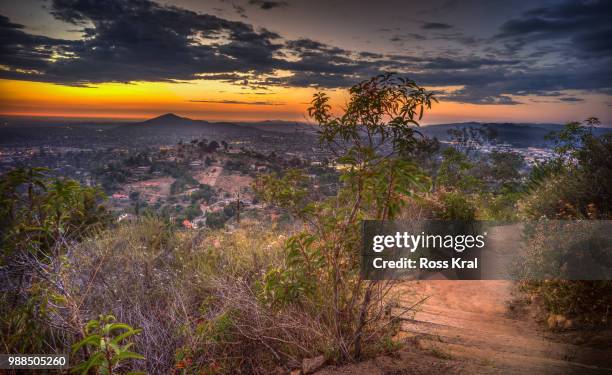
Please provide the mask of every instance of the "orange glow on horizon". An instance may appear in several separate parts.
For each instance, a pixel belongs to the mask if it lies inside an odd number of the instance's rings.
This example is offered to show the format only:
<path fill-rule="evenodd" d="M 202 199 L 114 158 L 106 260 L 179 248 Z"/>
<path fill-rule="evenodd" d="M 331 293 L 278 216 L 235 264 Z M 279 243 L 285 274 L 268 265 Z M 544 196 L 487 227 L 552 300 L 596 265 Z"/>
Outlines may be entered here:
<path fill-rule="evenodd" d="M 271 120 L 308 121 L 307 110 L 315 88 L 292 88 L 271 86 L 266 89 L 254 89 L 219 81 L 197 81 L 178 83 L 155 82 L 117 83 L 105 83 L 89 87 L 66 86 L 48 83 L 7 80 L 0 80 L 0 115 L 12 116 L 116 119 L 146 119 L 170 112 L 190 118 L 214 121 L 252 121 Z M 513 122 L 565 122 L 584 119 L 589 116 L 599 116 L 605 122 L 610 110 L 603 100 L 592 94 L 587 102 L 579 104 L 565 104 L 539 101 L 530 102 L 527 98 L 520 98 L 527 104 L 511 105 L 481 105 L 442 101 L 426 113 L 423 124 L 470 121 Z M 340 112 L 346 100 L 346 90 L 325 90 L 330 96 L 334 111 Z M 227 100 L 233 103 L 222 103 Z"/>

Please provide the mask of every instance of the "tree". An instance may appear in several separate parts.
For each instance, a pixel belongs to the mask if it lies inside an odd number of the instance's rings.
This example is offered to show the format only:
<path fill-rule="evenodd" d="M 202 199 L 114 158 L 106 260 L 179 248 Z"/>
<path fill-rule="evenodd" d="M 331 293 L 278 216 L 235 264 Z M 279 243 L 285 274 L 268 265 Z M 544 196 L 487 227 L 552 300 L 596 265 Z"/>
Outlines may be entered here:
<path fill-rule="evenodd" d="M 555 143 L 555 158 L 534 168 L 529 177 L 528 186 L 528 194 L 522 199 L 521 206 L 522 214 L 528 218 L 537 218 L 541 217 L 574 219 L 579 218 L 599 218 L 608 219 L 612 216 L 612 134 L 609 133 L 600 137 L 594 135 L 591 128 L 599 122 L 596 118 L 589 118 L 583 124 L 574 122 L 567 124 L 560 132 L 553 132 L 547 137 Z"/>
<path fill-rule="evenodd" d="M 437 187 L 443 187 L 468 192 L 472 192 L 479 187 L 480 182 L 472 173 L 474 165 L 465 154 L 452 147 L 448 147 L 442 152 L 443 158 L 437 173 L 436 180 Z"/>
<path fill-rule="evenodd" d="M 216 152 L 216 151 L 220 146 L 218 142 L 214 141 L 213 141 L 209 143 L 207 148 L 207 152 L 212 153 Z"/>
<path fill-rule="evenodd" d="M 197 205 L 193 205 L 193 204 L 185 208 L 184 213 L 185 217 L 189 220 L 192 220 L 202 214 L 202 212 L 199 206 Z"/>
<path fill-rule="evenodd" d="M 349 89 L 349 99 L 345 112 L 339 116 L 334 116 L 326 94 L 318 93 L 314 95 L 308 114 L 321 126 L 320 141 L 337 155 L 336 162 L 347 167 L 341 177 L 343 186 L 336 196 L 322 202 L 304 202 L 305 192 L 301 190 L 297 171 L 280 180 L 270 176 L 261 177 L 256 186 L 259 195 L 266 201 L 279 204 L 312 223 L 302 232 L 293 236 L 286 242 L 287 256 L 285 269 L 274 269 L 266 274 L 264 293 L 273 305 L 300 304 L 321 314 L 335 338 L 341 359 L 361 358 L 363 345 L 381 337 L 382 331 L 377 318 L 384 304 L 383 297 L 391 283 L 365 280 L 359 273 L 360 223 L 363 219 L 387 220 L 396 217 L 403 205 L 418 191 L 425 189 L 429 183 L 427 178 L 411 160 L 405 157 L 415 150 L 421 139 L 417 128 L 424 112 L 435 100 L 431 94 L 411 80 L 385 74 L 360 83 Z"/>
<path fill-rule="evenodd" d="M 139 216 L 140 206 L 140 192 L 136 191 L 131 191 L 129 194 L 129 198 L 133 203 L 134 201 L 134 211 L 135 215 Z"/>

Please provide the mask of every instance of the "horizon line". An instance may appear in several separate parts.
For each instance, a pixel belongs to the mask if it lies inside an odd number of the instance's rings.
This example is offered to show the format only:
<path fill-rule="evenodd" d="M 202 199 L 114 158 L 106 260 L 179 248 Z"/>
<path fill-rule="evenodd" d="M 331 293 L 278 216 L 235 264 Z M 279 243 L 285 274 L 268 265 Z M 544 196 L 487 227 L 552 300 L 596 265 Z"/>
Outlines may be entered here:
<path fill-rule="evenodd" d="M 134 115 L 132 116 L 115 116 L 111 115 L 103 116 L 86 116 L 69 114 L 65 115 L 49 114 L 35 114 L 13 113 L 0 113 L 0 118 L 13 118 L 39 120 L 52 119 L 76 121 L 82 120 L 85 121 L 106 121 L 119 122 L 123 121 L 138 122 L 142 122 L 158 118 L 167 115 L 171 115 L 190 120 L 211 122 L 248 123 L 275 122 L 292 123 L 296 123 L 308 125 L 315 125 L 304 121 L 275 119 L 257 120 L 240 120 L 240 121 L 225 119 L 211 119 L 197 118 L 185 116 L 172 112 L 165 112 L 157 115 L 147 116 Z M 481 124 L 525 124 L 548 125 L 564 125 L 568 123 L 542 122 L 535 121 L 531 122 L 517 122 L 508 120 L 504 121 L 489 121 L 467 120 L 462 121 L 427 123 L 422 123 L 421 126 L 476 123 Z M 599 127 L 604 128 L 612 128 L 612 124 L 606 124 L 602 123 Z"/>

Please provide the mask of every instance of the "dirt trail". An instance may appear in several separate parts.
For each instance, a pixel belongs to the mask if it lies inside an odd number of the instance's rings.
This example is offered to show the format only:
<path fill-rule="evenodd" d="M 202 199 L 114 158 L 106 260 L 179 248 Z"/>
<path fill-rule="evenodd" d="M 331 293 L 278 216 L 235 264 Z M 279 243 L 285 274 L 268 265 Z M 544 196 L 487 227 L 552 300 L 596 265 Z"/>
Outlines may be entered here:
<path fill-rule="evenodd" d="M 545 337 L 532 321 L 512 319 L 508 313 L 507 303 L 511 299 L 512 281 L 475 281 L 427 280 L 403 284 L 402 306 L 409 306 L 424 296 L 429 296 L 414 315 L 402 317 L 401 327 L 403 339 L 415 343 L 393 357 L 382 357 L 359 364 L 320 371 L 324 374 L 436 374 L 441 373 L 476 374 L 612 374 L 612 356 L 608 351 L 551 341 Z"/>
<path fill-rule="evenodd" d="M 508 313 L 508 303 L 511 299 L 513 284 L 509 281 L 486 281 L 429 280 L 416 283 L 417 295 L 404 297 L 403 304 L 410 303 L 421 295 L 431 296 L 418 310 L 412 319 L 405 319 L 402 323 L 402 330 L 413 335 L 420 348 L 427 350 L 432 350 L 442 356 L 447 355 L 451 358 L 463 359 L 469 362 L 490 368 L 491 372 L 512 373 L 563 374 L 612 373 L 612 355 L 605 351 L 552 341 L 546 338 L 532 321 L 511 319 Z"/>

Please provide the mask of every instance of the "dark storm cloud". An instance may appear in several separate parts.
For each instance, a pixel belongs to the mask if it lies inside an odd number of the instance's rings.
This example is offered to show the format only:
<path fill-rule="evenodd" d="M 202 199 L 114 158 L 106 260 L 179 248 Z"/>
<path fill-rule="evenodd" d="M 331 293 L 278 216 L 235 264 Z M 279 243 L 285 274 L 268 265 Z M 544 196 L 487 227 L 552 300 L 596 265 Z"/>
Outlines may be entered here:
<path fill-rule="evenodd" d="M 466 46 L 473 47 L 479 44 L 485 40 L 481 38 L 466 35 L 461 32 L 453 32 L 451 33 L 438 33 L 431 37 L 432 40 L 443 40 L 456 42 L 462 44 Z"/>
<path fill-rule="evenodd" d="M 278 1 L 258 0 L 249 0 L 249 4 L 257 6 L 262 9 L 265 10 L 269 10 L 275 8 L 284 7 L 288 5 L 289 4 L 285 1 Z"/>
<path fill-rule="evenodd" d="M 368 59 L 368 58 L 373 59 L 379 59 L 383 57 L 383 55 L 378 53 L 375 53 L 364 51 L 363 52 L 359 52 L 360 57 Z"/>
<path fill-rule="evenodd" d="M 409 40 L 413 40 L 422 41 L 427 39 L 425 36 L 417 33 L 406 33 L 399 35 L 399 34 L 392 36 L 389 40 L 392 42 L 404 41 Z"/>
<path fill-rule="evenodd" d="M 13 23 L 6 17 L 0 15 L 0 65 L 11 67 L 16 67 L 21 70 L 28 71 L 32 74 L 38 74 L 47 69 L 49 65 L 47 61 L 57 55 L 65 53 L 75 46 L 75 42 L 66 40 L 56 39 L 40 36 L 32 35 L 23 31 L 24 26 L 19 24 Z"/>
<path fill-rule="evenodd" d="M 425 22 L 421 27 L 422 29 L 431 30 L 442 30 L 449 29 L 453 28 L 453 26 L 449 24 L 436 22 Z"/>
<path fill-rule="evenodd" d="M 300 71 L 295 74 L 281 81 L 281 83 L 288 86 L 301 87 L 315 87 L 328 88 L 349 87 L 359 81 L 364 79 L 369 75 L 365 74 L 353 74 L 327 73 Z"/>
<path fill-rule="evenodd" d="M 305 38 L 294 40 L 289 41 L 284 45 L 289 49 L 298 52 L 302 56 L 306 56 L 314 54 L 324 53 L 330 55 L 346 55 L 351 52 L 337 47 L 333 47 L 320 42 Z"/>
<path fill-rule="evenodd" d="M 0 15 L 0 77 L 72 85 L 90 85 L 105 82 L 219 80 L 258 89 L 271 85 L 294 87 L 343 88 L 382 72 L 391 71 L 401 73 L 426 86 L 460 86 L 459 90 L 441 94 L 444 98 L 461 102 L 517 104 L 513 96 L 544 95 L 558 101 L 575 102 L 574 97 L 560 94 L 564 90 L 583 90 L 608 94 L 612 93 L 612 75 L 610 71 L 610 28 L 606 25 L 589 28 L 573 25 L 575 32 L 565 34 L 572 42 L 579 43 L 581 56 L 589 58 L 568 63 L 564 60 L 550 60 L 540 65 L 539 59 L 565 48 L 569 54 L 573 47 L 568 43 L 556 47 L 538 48 L 546 54 L 509 55 L 500 52 L 512 47 L 518 51 L 531 41 L 530 36 L 534 32 L 538 37 L 557 38 L 560 28 L 556 26 L 539 29 L 529 20 L 534 17 L 549 22 L 558 22 L 569 14 L 566 3 L 552 8 L 538 8 L 523 14 L 522 18 L 505 23 L 484 54 L 480 54 L 473 48 L 410 55 L 398 53 L 393 55 L 363 51 L 352 51 L 306 38 L 289 40 L 274 32 L 247 24 L 171 6 L 165 6 L 146 0 L 125 1 L 121 0 L 54 0 L 49 9 L 55 17 L 81 28 L 84 38 L 76 41 L 57 39 L 27 33 L 21 26 Z M 461 32 L 443 32 L 450 27 L 433 27 L 428 23 L 422 27 L 434 31 L 426 39 L 465 39 L 462 44 L 467 47 L 472 42 Z M 426 38 L 419 34 L 395 32 L 401 40 Z M 596 19 L 595 11 L 575 10 L 579 18 Z M 225 103 L 233 104 L 272 105 L 264 101 Z M 289 71 L 289 76 L 275 76 L 277 70 Z"/>
<path fill-rule="evenodd" d="M 266 30 L 256 30 L 246 23 L 229 21 L 212 15 L 200 14 L 179 8 L 162 6 L 146 0 L 118 1 L 56 0 L 51 5 L 51 12 L 57 18 L 69 23 L 83 26 L 84 39 L 71 43 L 53 40 L 40 40 L 39 45 L 54 44 L 67 56 L 72 55 L 79 58 L 58 59 L 52 62 L 42 56 L 36 61 L 45 68 L 39 77 L 21 73 L 25 78 L 69 84 L 82 84 L 107 82 L 192 80 L 202 73 L 245 72 L 253 70 L 269 73 L 277 64 L 272 54 L 282 46 L 274 42 L 278 35 Z M 12 49 L 11 54 L 20 56 L 37 47 L 33 45 L 40 38 L 22 33 L 21 39 L 28 37 L 33 40 L 31 44 L 15 43 L 5 46 Z M 15 64 L 6 64 L 11 68 L 16 68 L 11 74 L 19 76 L 17 72 L 23 66 Z M 20 32 L 14 27 L 8 31 L 14 34 Z"/>
<path fill-rule="evenodd" d="M 571 43 L 574 53 L 583 58 L 595 57 L 610 53 L 612 49 L 610 41 L 612 34 L 612 28 L 610 21 L 612 14 L 612 2 L 608 0 L 575 0 L 563 2 L 553 6 L 535 8 L 524 13 L 522 17 L 505 22 L 501 27 L 497 38 L 513 41 L 517 50 L 529 44 L 542 40 L 565 40 Z"/>
<path fill-rule="evenodd" d="M 473 69 L 477 69 L 489 66 L 495 66 L 516 65 L 522 61 L 517 59 L 511 60 L 505 60 L 486 58 L 480 58 L 480 57 L 468 59 L 454 59 L 442 57 L 439 57 L 426 60 L 421 66 L 422 68 L 435 70 L 438 69 L 450 70 Z"/>
<path fill-rule="evenodd" d="M 582 102 L 584 101 L 584 99 L 576 97 L 563 97 L 558 99 L 561 100 L 559 101 L 571 103 Z"/>

